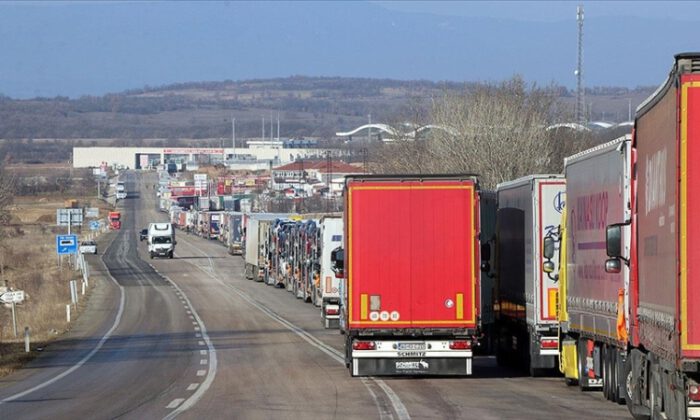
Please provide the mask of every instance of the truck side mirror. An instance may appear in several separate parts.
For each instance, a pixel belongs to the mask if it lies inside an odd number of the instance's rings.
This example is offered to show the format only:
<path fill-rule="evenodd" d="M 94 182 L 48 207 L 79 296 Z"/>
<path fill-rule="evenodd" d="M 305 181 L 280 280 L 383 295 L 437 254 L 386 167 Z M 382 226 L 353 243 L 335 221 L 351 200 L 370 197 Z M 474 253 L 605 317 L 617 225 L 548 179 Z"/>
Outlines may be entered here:
<path fill-rule="evenodd" d="M 331 252 L 332 269 L 335 273 L 337 278 L 344 278 L 344 251 L 342 247 L 338 247 Z"/>
<path fill-rule="evenodd" d="M 549 260 L 554 257 L 555 246 L 555 242 L 553 237 L 549 236 L 544 238 L 543 254 L 545 259 Z M 553 265 L 552 263 L 552 267 L 551 271 L 547 271 L 547 266 L 544 267 L 544 271 L 548 273 L 554 271 Z"/>
<path fill-rule="evenodd" d="M 481 244 L 481 251 L 480 249 L 481 257 L 482 261 L 490 261 L 491 257 L 491 247 L 489 243 L 485 243 Z"/>
<path fill-rule="evenodd" d="M 608 225 L 606 229 L 606 250 L 607 256 L 614 259 L 618 258 L 622 256 L 622 248 L 621 244 L 622 234 L 622 225 L 616 224 L 612 225 Z M 606 266 L 607 268 L 607 261 Z"/>
<path fill-rule="evenodd" d="M 621 272 L 621 262 L 619 258 L 613 258 L 606 260 L 605 267 L 606 274 L 607 273 L 616 274 Z"/>
<path fill-rule="evenodd" d="M 546 273 L 553 273 L 555 269 L 555 264 L 551 261 L 545 261 L 543 264 L 543 271 Z"/>
<path fill-rule="evenodd" d="M 487 273 L 489 273 L 491 270 L 490 263 L 486 260 L 484 261 L 482 261 L 480 268 L 482 272 Z"/>

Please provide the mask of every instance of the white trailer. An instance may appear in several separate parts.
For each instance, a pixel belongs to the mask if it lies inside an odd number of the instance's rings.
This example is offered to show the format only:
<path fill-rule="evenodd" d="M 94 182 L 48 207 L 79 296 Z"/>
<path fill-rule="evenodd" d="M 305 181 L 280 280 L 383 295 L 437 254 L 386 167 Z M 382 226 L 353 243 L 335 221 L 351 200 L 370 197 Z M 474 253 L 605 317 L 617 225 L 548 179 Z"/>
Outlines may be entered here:
<path fill-rule="evenodd" d="M 498 310 L 496 314 L 496 353 L 499 364 L 515 363 L 528 369 L 531 375 L 535 375 L 539 369 L 552 369 L 557 367 L 559 345 L 557 312 L 558 284 L 556 278 L 544 272 L 543 265 L 542 243 L 545 237 L 557 232 L 565 204 L 565 179 L 560 175 L 532 175 L 497 185 L 498 212 L 497 217 L 497 238 L 496 261 Z M 553 261 L 559 262 L 558 251 Z"/>
<path fill-rule="evenodd" d="M 259 274 L 260 269 L 259 264 L 260 240 L 260 220 L 256 217 L 251 216 L 248 221 L 246 231 L 245 256 L 245 277 L 248 279 L 256 279 Z"/>
<path fill-rule="evenodd" d="M 331 254 L 335 248 L 342 247 L 343 241 L 343 219 L 339 216 L 324 216 L 320 222 L 320 226 L 321 232 L 320 236 L 321 242 L 320 246 L 321 250 L 320 255 L 320 282 L 319 286 L 315 288 L 314 301 L 317 305 L 321 307 L 322 318 L 325 328 L 338 328 L 340 309 L 340 295 L 339 291 L 340 281 L 336 276 L 332 268 Z"/>

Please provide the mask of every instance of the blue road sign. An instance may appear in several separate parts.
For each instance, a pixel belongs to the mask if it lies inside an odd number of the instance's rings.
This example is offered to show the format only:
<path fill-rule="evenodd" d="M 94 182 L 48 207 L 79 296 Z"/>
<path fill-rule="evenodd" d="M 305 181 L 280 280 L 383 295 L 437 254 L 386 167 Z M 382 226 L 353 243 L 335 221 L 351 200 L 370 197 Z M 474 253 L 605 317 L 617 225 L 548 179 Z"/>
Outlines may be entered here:
<path fill-rule="evenodd" d="M 76 235 L 57 235 L 56 237 L 57 255 L 64 255 L 77 253 L 78 249 L 78 241 Z"/>
<path fill-rule="evenodd" d="M 95 230 L 99 230 L 100 224 L 98 221 L 91 221 L 89 226 L 90 230 L 97 231 Z"/>

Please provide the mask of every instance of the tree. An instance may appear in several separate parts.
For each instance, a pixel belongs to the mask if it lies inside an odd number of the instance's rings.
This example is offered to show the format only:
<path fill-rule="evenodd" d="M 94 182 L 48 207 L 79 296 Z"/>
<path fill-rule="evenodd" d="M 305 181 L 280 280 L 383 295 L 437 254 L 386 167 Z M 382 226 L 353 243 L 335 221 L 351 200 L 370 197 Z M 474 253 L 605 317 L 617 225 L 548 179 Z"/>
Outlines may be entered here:
<path fill-rule="evenodd" d="M 433 100 L 430 116 L 432 125 L 442 127 L 432 129 L 430 135 L 423 139 L 398 141 L 387 146 L 378 160 L 382 172 L 427 174 L 434 173 L 471 173 L 479 175 L 484 188 L 494 188 L 497 183 L 536 173 L 561 172 L 559 156 L 568 154 L 556 142 L 555 136 L 545 129 L 563 113 L 554 90 L 528 85 L 518 76 L 498 84 L 484 84 L 471 87 L 458 94 L 447 92 L 440 98 Z"/>
<path fill-rule="evenodd" d="M 7 173 L 3 168 L 0 162 L 0 228 L 8 224 L 11 216 L 9 210 L 10 205 L 12 204 L 16 186 L 15 177 Z M 0 229 L 0 243 L 2 243 L 5 238 L 5 233 L 4 229 Z"/>

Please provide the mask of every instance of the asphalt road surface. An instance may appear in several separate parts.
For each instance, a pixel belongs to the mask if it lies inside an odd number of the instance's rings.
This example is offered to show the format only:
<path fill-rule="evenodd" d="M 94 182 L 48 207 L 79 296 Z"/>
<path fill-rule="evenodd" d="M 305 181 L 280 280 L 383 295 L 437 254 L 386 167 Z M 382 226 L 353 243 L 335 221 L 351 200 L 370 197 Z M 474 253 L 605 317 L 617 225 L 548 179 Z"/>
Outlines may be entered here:
<path fill-rule="evenodd" d="M 567 387 L 560 377 L 531 378 L 498 367 L 492 357 L 476 358 L 472 378 L 351 378 L 342 360 L 343 337 L 335 330 L 324 330 L 318 309 L 293 297 L 289 292 L 244 279 L 242 257 L 230 256 L 221 244 L 178 231 L 175 259 L 148 259 L 145 242 L 138 241 L 138 232 L 150 222 L 166 220 L 166 215 L 156 211 L 154 174 L 127 174 L 127 187 L 131 197 L 123 201 L 123 226 L 101 257 L 90 258 L 94 267 L 104 263 L 106 280 L 99 283 L 87 310 L 69 334 L 52 344 L 43 355 L 18 372 L 0 381 L 0 418 L 192 418 L 267 418 L 448 419 L 531 419 L 630 418 L 626 408 L 606 401 L 599 392 L 581 392 L 575 387 Z"/>

